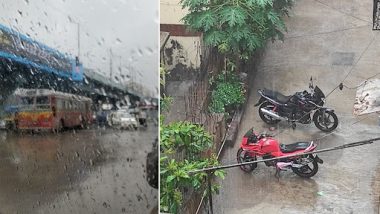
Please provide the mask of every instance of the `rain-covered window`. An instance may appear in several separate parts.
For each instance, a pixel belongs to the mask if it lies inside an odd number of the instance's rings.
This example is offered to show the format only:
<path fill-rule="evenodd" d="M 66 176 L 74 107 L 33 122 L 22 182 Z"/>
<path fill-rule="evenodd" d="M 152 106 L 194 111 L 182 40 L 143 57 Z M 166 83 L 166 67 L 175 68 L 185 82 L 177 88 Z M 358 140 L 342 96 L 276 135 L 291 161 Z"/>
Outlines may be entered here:
<path fill-rule="evenodd" d="M 55 1 L 37 0 L 0 1 L 0 148 L 2 160 L 0 170 L 0 213 L 149 213 L 157 209 L 157 179 L 152 181 L 148 178 L 158 178 L 157 171 L 153 177 L 151 172 L 158 167 L 158 155 L 148 155 L 157 154 L 158 112 L 157 100 L 158 94 L 158 1 L 118 0 L 59 0 Z M 128 114 L 129 109 L 134 109 L 133 113 Z M 109 115 L 119 115 L 113 118 Z"/>

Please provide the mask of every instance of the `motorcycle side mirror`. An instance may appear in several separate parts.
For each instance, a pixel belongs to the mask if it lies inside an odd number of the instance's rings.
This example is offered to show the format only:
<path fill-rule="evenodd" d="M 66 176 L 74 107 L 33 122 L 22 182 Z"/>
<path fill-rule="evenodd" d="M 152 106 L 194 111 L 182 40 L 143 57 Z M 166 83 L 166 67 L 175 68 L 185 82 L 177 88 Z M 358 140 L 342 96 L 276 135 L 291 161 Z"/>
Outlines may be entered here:
<path fill-rule="evenodd" d="M 340 83 L 339 85 L 339 89 L 342 90 L 343 90 L 343 83 Z"/>
<path fill-rule="evenodd" d="M 315 88 L 313 86 L 313 81 L 312 76 L 310 79 L 309 88 L 311 89 Z"/>

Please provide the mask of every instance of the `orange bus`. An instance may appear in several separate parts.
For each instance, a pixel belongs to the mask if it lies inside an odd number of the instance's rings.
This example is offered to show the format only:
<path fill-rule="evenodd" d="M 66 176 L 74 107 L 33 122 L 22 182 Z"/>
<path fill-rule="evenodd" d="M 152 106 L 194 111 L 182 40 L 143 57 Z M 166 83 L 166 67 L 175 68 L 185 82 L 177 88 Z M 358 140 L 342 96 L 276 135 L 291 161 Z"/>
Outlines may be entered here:
<path fill-rule="evenodd" d="M 45 89 L 17 89 L 14 94 L 15 94 L 17 102 L 17 111 L 14 118 L 15 128 L 22 130 L 43 130 L 41 129 L 59 131 L 68 127 L 84 127 L 93 122 L 91 108 L 92 104 L 92 100 L 87 97 Z"/>

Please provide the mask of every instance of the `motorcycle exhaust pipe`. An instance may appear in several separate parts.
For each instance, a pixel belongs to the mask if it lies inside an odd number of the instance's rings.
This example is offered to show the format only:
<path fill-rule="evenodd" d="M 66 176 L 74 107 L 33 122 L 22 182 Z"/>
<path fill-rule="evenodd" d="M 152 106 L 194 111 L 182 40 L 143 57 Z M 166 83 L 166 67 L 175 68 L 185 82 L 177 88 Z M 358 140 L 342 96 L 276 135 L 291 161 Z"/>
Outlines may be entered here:
<path fill-rule="evenodd" d="M 262 108 L 260 110 L 261 112 L 274 118 L 274 119 L 281 120 L 286 120 L 286 119 L 280 116 L 276 113 L 272 111 Z"/>

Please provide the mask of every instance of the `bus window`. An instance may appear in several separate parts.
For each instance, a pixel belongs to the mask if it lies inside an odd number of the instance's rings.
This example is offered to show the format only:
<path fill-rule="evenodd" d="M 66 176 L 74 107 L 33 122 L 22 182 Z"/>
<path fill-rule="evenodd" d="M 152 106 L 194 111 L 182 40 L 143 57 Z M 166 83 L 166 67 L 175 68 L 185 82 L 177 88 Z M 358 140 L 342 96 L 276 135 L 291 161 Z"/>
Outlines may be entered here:
<path fill-rule="evenodd" d="M 50 96 L 50 104 L 53 106 L 57 105 L 57 101 L 56 97 L 52 96 L 51 98 Z"/>
<path fill-rule="evenodd" d="M 21 97 L 21 105 L 33 105 L 34 104 L 33 99 L 33 97 Z"/>
<path fill-rule="evenodd" d="M 64 101 L 60 99 L 57 99 L 57 109 L 60 110 L 64 109 Z"/>

